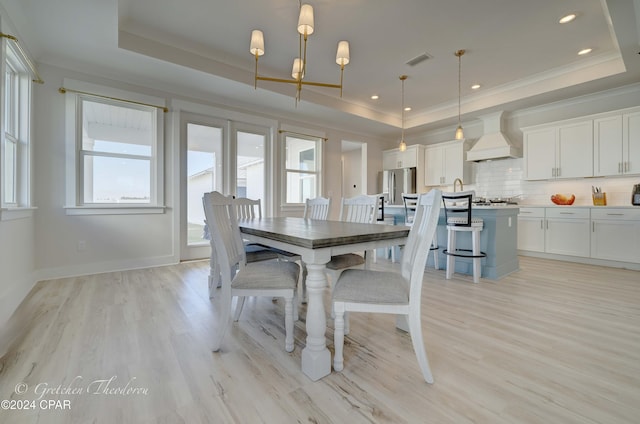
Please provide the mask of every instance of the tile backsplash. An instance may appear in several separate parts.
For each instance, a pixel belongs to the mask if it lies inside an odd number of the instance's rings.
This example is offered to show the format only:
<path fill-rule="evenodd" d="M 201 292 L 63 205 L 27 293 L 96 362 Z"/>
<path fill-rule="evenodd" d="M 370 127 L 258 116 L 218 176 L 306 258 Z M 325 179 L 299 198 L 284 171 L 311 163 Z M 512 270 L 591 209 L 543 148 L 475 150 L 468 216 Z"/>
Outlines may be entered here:
<path fill-rule="evenodd" d="M 515 159 L 505 159 L 474 163 L 473 168 L 474 184 L 465 184 L 465 189 L 474 189 L 477 196 L 491 198 L 520 196 L 519 204 L 530 205 L 553 205 L 549 197 L 554 193 L 574 194 L 576 198 L 574 205 L 592 206 L 591 186 L 599 186 L 607 195 L 607 206 L 631 206 L 631 191 L 634 184 L 640 184 L 640 176 L 630 177 L 611 177 L 572 179 L 552 181 L 523 181 L 524 171 L 524 163 L 522 158 Z"/>

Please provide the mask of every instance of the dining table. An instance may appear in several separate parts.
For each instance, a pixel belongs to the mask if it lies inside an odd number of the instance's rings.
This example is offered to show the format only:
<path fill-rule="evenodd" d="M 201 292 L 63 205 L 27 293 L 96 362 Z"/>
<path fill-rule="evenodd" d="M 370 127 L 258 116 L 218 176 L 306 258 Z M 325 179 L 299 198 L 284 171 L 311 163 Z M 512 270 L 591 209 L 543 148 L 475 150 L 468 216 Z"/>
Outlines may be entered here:
<path fill-rule="evenodd" d="M 324 267 L 334 255 L 373 250 L 380 248 L 405 244 L 409 231 L 409 227 L 372 223 L 355 223 L 327 220 L 315 220 L 296 217 L 273 217 L 242 220 L 238 222 L 243 239 L 299 255 L 307 268 L 306 285 L 308 295 L 306 317 L 306 344 L 301 353 L 301 370 L 314 382 L 331 373 L 331 354 L 327 348 L 325 336 L 327 325 L 323 296 L 328 286 Z"/>

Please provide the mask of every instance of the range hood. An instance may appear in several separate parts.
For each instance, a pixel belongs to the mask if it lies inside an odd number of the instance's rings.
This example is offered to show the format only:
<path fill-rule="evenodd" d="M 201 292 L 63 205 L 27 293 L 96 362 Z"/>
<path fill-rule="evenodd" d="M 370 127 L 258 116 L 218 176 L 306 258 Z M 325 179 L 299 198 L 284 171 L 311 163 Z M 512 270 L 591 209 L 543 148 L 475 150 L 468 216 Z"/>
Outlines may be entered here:
<path fill-rule="evenodd" d="M 503 129 L 503 111 L 479 117 L 484 121 L 484 134 L 471 148 L 467 153 L 466 161 L 479 161 L 510 158 L 517 158 L 522 157 L 521 149 L 513 144 L 506 136 Z"/>

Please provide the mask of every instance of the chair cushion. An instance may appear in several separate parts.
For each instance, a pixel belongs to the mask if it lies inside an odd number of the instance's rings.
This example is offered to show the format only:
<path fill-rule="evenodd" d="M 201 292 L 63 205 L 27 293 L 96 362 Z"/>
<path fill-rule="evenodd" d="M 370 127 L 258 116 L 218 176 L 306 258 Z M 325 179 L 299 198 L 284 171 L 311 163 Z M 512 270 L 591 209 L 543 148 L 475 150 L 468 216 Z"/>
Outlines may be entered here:
<path fill-rule="evenodd" d="M 447 224 L 450 225 L 467 225 L 467 218 L 465 217 L 451 217 L 447 219 Z M 482 218 L 472 217 L 471 220 L 471 226 L 483 226 L 483 220 Z"/>
<path fill-rule="evenodd" d="M 397 272 L 389 272 L 355 269 L 350 269 L 343 272 L 337 281 L 333 289 L 333 301 L 339 301 L 365 303 L 386 304 L 408 304 L 409 300 L 409 283 Z"/>
<path fill-rule="evenodd" d="M 249 263 L 237 273 L 231 284 L 232 288 L 241 289 L 284 289 L 288 288 L 295 289 L 299 275 L 299 266 L 296 262 L 280 261 L 267 261 L 263 262 Z"/>
<path fill-rule="evenodd" d="M 336 270 L 348 268 L 361 265 L 365 263 L 365 259 L 361 256 L 353 253 L 347 253 L 349 254 L 344 254 L 332 256 L 330 262 L 326 263 L 326 268 Z"/>
<path fill-rule="evenodd" d="M 245 250 L 247 262 L 248 263 L 270 260 L 278 258 L 278 254 L 270 249 L 257 245 L 250 244 L 245 246 Z"/>

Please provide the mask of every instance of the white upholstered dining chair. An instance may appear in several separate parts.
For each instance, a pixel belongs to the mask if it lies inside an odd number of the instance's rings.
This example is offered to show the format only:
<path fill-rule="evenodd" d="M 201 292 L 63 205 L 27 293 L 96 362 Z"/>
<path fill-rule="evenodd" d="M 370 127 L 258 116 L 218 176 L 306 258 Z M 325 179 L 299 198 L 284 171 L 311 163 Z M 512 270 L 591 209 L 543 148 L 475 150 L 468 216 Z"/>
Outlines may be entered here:
<path fill-rule="evenodd" d="M 402 255 L 400 272 L 395 272 L 354 269 L 345 270 L 338 279 L 332 290 L 332 304 L 335 315 L 334 326 L 334 345 L 335 349 L 334 362 L 334 369 L 340 372 L 343 368 L 344 331 L 348 331 L 348 318 L 344 318 L 347 312 L 362 312 L 396 314 L 406 316 L 414 351 L 426 383 L 434 383 L 424 345 L 421 326 L 421 293 L 425 266 L 429 250 L 429 246 L 435 232 L 442 203 L 441 191 L 432 189 L 429 193 L 420 195 L 416 208 L 416 214 Z"/>
<path fill-rule="evenodd" d="M 220 303 L 221 307 L 220 326 L 214 341 L 213 350 L 218 351 L 231 320 L 231 306 L 233 297 L 237 297 L 236 311 L 233 318 L 237 321 L 242 310 L 245 296 L 283 297 L 285 302 L 285 349 L 290 353 L 293 349 L 293 325 L 297 307 L 295 297 L 299 274 L 299 266 L 295 262 L 279 261 L 267 261 L 248 263 L 237 220 L 234 199 L 230 196 L 225 196 L 218 192 L 204 193 L 203 200 L 205 215 L 209 227 L 212 253 L 216 255 L 216 263 L 219 268 L 222 282 Z"/>
<path fill-rule="evenodd" d="M 237 198 L 233 198 L 233 202 L 236 212 L 237 220 L 248 219 L 262 218 L 261 203 L 261 199 Z M 243 241 L 245 250 L 247 263 L 278 259 L 280 256 L 280 252 L 258 244 Z M 216 262 L 216 254 L 212 252 L 210 259 L 209 290 L 209 297 L 213 298 L 214 288 L 221 287 L 220 270 Z"/>
<path fill-rule="evenodd" d="M 376 196 L 361 195 L 350 198 L 343 198 L 341 202 L 340 221 L 360 223 L 373 223 L 377 217 L 378 199 Z M 332 256 L 330 261 L 326 264 L 326 272 L 330 279 L 333 285 L 341 273 L 341 272 L 347 269 L 355 267 L 360 267 L 365 264 L 365 257 L 355 253 L 347 253 L 338 255 Z M 372 255 L 372 252 L 365 252 L 365 255 Z"/>

